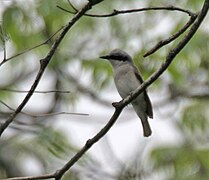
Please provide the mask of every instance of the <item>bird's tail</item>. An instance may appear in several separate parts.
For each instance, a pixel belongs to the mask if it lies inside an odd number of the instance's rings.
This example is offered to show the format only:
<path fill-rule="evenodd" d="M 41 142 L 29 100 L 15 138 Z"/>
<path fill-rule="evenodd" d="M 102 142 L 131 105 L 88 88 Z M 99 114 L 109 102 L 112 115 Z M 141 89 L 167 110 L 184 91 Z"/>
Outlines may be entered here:
<path fill-rule="evenodd" d="M 152 131 L 150 127 L 149 123 L 147 119 L 145 120 L 143 120 L 141 119 L 142 124 L 143 128 L 143 133 L 145 137 L 149 137 L 152 133 Z"/>
<path fill-rule="evenodd" d="M 137 103 L 137 106 L 136 104 L 132 104 L 135 111 L 141 120 L 142 125 L 143 129 L 143 133 L 145 137 L 149 137 L 152 133 L 152 131 L 149 124 L 148 119 L 148 117 L 146 113 L 144 112 L 143 107 L 139 107 Z"/>

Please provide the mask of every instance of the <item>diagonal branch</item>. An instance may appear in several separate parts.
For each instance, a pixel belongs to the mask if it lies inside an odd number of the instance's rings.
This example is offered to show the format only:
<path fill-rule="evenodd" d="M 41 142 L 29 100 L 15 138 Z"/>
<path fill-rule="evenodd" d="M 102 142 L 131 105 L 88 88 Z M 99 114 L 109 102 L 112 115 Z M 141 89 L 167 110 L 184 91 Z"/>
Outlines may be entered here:
<path fill-rule="evenodd" d="M 31 87 L 29 91 L 22 102 L 21 103 L 17 108 L 14 113 L 13 112 L 10 116 L 4 123 L 0 124 L 0 137 L 5 130 L 13 121 L 19 112 L 20 113 L 29 100 L 30 99 L 39 83 L 42 76 L 47 66 L 55 52 L 64 37 L 69 30 L 90 8 L 91 10 L 92 4 L 90 0 L 81 10 L 76 13 L 68 24 L 64 26 L 61 32 L 58 37 L 57 37 L 50 50 L 46 56 L 45 58 L 40 60 L 40 68 L 35 80 Z"/>
<path fill-rule="evenodd" d="M 164 46 L 168 44 L 177 38 L 187 30 L 193 23 L 197 17 L 197 15 L 192 15 L 187 23 L 177 32 L 168 38 L 164 40 L 162 40 L 159 42 L 151 49 L 146 53 L 145 53 L 143 57 L 146 57 L 154 53 L 159 49 Z"/>
<path fill-rule="evenodd" d="M 69 4 L 73 9 L 74 10 L 77 12 L 78 10 L 71 2 L 70 0 L 67 0 Z"/>
<path fill-rule="evenodd" d="M 53 34 L 47 39 L 43 42 L 30 48 L 23 50 L 23 51 L 16 54 L 8 58 L 6 58 L 6 54 L 5 53 L 4 58 L 0 64 L 1 67 L 4 63 L 5 63 L 11 60 L 12 59 L 17 57 L 30 51 L 46 44 L 59 32 L 61 31 L 63 27 L 60 28 Z M 6 48 L 4 52 L 6 53 Z"/>

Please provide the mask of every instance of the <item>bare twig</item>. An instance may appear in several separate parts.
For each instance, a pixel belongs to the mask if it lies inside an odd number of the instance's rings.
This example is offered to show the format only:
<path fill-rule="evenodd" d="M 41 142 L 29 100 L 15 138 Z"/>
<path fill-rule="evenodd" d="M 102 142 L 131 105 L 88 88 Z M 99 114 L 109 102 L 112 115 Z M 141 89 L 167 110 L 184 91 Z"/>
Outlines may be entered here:
<path fill-rule="evenodd" d="M 69 4 L 73 9 L 74 10 L 77 12 L 79 10 L 76 8 L 75 7 L 71 2 L 70 0 L 67 0 Z"/>
<path fill-rule="evenodd" d="M 34 117 L 34 118 L 41 117 L 53 116 L 60 115 L 78 115 L 83 116 L 87 116 L 90 114 L 84 113 L 78 113 L 66 112 L 62 111 L 64 112 L 57 112 L 49 113 L 41 114 L 37 113 L 37 115 L 35 114 L 28 113 L 24 112 L 25 115 L 28 115 Z"/>
<path fill-rule="evenodd" d="M 42 117 L 52 116 L 59 115 L 77 115 L 88 116 L 89 114 L 84 113 L 80 113 L 64 112 L 60 112 L 46 113 L 42 114 L 44 113 L 38 113 L 34 114 L 26 112 L 22 112 L 24 111 L 20 112 L 22 114 L 33 117 L 33 118 Z M 15 112 L 15 109 L 11 107 L 7 104 L 1 100 L 0 99 L 0 103 L 7 107 L 8 109 L 14 112 Z"/>
<path fill-rule="evenodd" d="M 160 10 L 160 11 L 164 10 L 171 11 L 177 11 L 188 14 L 190 16 L 195 16 L 196 14 L 188 10 L 173 6 L 168 6 L 166 7 L 154 7 L 140 8 L 136 9 L 122 10 L 118 10 L 114 9 L 112 13 L 100 15 L 96 14 L 85 14 L 85 16 L 100 18 L 110 17 L 122 14 L 126 14 L 131 13 L 147 11 Z M 57 6 L 58 8 L 66 12 L 73 14 L 77 13 L 75 12 L 73 12 L 62 7 L 58 5 Z M 74 9 L 75 11 L 77 10 L 75 9 Z"/>
<path fill-rule="evenodd" d="M 7 104 L 1 100 L 0 99 L 0 103 L 7 107 L 9 110 L 14 111 L 16 111 L 12 108 Z"/>
<path fill-rule="evenodd" d="M 75 14 L 77 11 L 77 9 L 74 9 L 75 11 L 76 12 L 68 10 L 58 5 L 55 6 L 65 12 L 67 12 L 71 14 Z M 73 7 L 73 6 L 72 5 L 72 7 Z"/>
<path fill-rule="evenodd" d="M 81 10 L 76 13 L 68 24 L 62 28 L 62 30 L 58 37 L 57 37 L 50 50 L 44 59 L 40 60 L 40 68 L 35 80 L 31 87 L 29 91 L 22 102 L 21 103 L 17 108 L 14 113 L 12 113 L 8 119 L 3 123 L 0 126 L 0 137 L 5 130 L 13 121 L 19 112 L 20 113 L 29 100 L 30 99 L 39 83 L 42 76 L 47 66 L 55 52 L 64 37 L 69 30 L 90 8 L 91 10 L 92 4 L 91 2 L 88 2 Z"/>
<path fill-rule="evenodd" d="M 67 93 L 66 94 L 72 93 L 70 91 L 60 90 L 50 90 L 46 91 L 34 91 L 34 93 L 44 94 L 55 93 L 65 93 L 63 94 Z M 0 89 L 0 91 L 4 91 L 18 93 L 27 93 L 30 91 L 20 90 L 11 89 L 3 88 L 5 89 Z"/>
<path fill-rule="evenodd" d="M 46 44 L 59 32 L 64 28 L 62 27 L 60 28 L 52 35 L 46 40 L 43 42 L 33 47 L 26 49 L 23 51 L 19 53 L 8 58 L 7 59 L 5 55 L 4 57 L 3 61 L 0 63 L 0 67 L 1 66 L 5 63 L 12 59 L 17 57 L 28 52 L 41 46 Z M 6 53 L 6 50 L 5 51 Z"/>
<path fill-rule="evenodd" d="M 0 179 L 3 180 L 35 180 L 46 179 L 55 178 L 55 173 L 50 173 L 52 174 L 48 174 L 39 176 L 34 176 L 20 177 L 10 178 L 4 179 Z"/>
<path fill-rule="evenodd" d="M 146 57 L 152 54 L 162 47 L 168 44 L 177 38 L 187 30 L 195 20 L 197 16 L 198 15 L 192 15 L 187 23 L 177 32 L 168 38 L 164 40 L 162 40 L 156 44 L 153 48 L 146 53 L 145 53 L 143 57 Z"/>

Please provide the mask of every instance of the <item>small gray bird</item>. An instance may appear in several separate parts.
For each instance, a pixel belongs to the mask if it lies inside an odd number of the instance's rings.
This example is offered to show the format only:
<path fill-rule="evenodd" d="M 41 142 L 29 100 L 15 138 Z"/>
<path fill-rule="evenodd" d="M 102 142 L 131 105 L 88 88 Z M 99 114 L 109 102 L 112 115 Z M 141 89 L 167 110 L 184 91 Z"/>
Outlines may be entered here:
<path fill-rule="evenodd" d="M 143 84 L 143 80 L 134 64 L 133 65 L 132 59 L 129 54 L 119 49 L 114 49 L 116 50 L 111 51 L 108 55 L 102 56 L 100 58 L 109 60 L 114 70 L 114 81 L 117 89 L 119 93 L 122 98 L 126 98 L 130 93 L 139 87 L 142 82 Z M 148 120 L 148 117 L 153 118 L 153 114 L 151 102 L 148 96 L 146 91 L 144 91 L 135 99 L 131 102 L 132 105 L 135 111 L 141 120 L 142 123 L 144 136 L 147 137 L 151 135 L 152 133 Z"/>

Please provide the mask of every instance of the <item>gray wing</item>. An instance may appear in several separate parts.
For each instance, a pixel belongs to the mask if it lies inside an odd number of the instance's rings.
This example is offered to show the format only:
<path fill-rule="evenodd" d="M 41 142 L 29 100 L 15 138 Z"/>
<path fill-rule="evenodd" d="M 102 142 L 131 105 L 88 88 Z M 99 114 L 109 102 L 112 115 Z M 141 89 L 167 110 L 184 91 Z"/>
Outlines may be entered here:
<path fill-rule="evenodd" d="M 144 93 L 145 97 L 145 100 L 147 104 L 146 114 L 151 118 L 153 118 L 153 114 L 152 105 L 148 95 L 145 89 Z M 143 83 L 143 79 L 142 78 L 139 74 L 137 70 L 137 67 L 135 70 L 135 75 L 138 80 L 142 83 Z"/>

